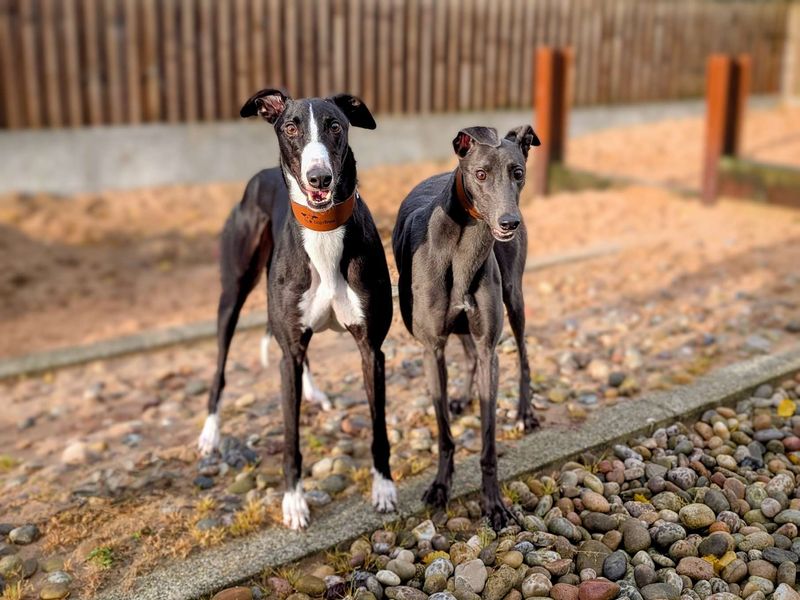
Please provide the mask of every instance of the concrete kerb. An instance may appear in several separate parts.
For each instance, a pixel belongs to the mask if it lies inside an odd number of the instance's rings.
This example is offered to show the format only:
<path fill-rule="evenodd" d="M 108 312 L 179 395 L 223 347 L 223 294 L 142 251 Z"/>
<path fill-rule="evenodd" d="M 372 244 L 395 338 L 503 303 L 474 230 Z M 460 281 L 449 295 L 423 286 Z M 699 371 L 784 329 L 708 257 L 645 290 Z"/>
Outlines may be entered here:
<path fill-rule="evenodd" d="M 199 597 L 242 582 L 261 573 L 266 568 L 277 567 L 350 541 L 396 520 L 421 512 L 424 508 L 420 498 L 432 475 L 427 472 L 401 483 L 398 489 L 401 512 L 387 517 L 376 514 L 364 498 L 352 498 L 337 502 L 318 515 L 307 532 L 299 533 L 281 529 L 272 529 L 244 539 L 235 540 L 182 561 L 167 565 L 139 579 L 132 590 L 111 589 L 98 595 L 97 600 L 195 600 Z M 687 419 L 713 407 L 732 403 L 746 396 L 760 384 L 779 380 L 800 370 L 800 345 L 773 356 L 763 356 L 724 367 L 698 379 L 695 383 L 668 391 L 655 393 L 639 400 L 597 410 L 579 429 L 566 431 L 547 429 L 512 443 L 502 443 L 499 468 L 500 478 L 505 481 L 528 473 L 545 470 L 587 451 L 599 449 L 673 421 Z M 477 455 L 458 462 L 454 479 L 454 500 L 480 491 L 480 468 Z"/>

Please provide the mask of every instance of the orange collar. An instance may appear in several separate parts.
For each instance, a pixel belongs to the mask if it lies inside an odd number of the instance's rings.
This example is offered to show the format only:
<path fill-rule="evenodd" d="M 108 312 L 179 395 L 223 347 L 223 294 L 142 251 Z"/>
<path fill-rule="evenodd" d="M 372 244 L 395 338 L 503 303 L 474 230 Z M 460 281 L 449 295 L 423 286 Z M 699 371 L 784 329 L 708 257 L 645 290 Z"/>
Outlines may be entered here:
<path fill-rule="evenodd" d="M 316 212 L 305 206 L 290 200 L 292 211 L 296 219 L 302 226 L 315 231 L 324 232 L 331 231 L 345 224 L 351 218 L 353 211 L 357 192 L 355 189 L 353 193 L 346 201 L 334 205 L 329 209 L 322 212 Z"/>
<path fill-rule="evenodd" d="M 456 187 L 456 195 L 459 202 L 466 212 L 474 219 L 481 220 L 482 216 L 468 196 L 463 184 L 463 174 L 459 166 L 455 171 Z"/>

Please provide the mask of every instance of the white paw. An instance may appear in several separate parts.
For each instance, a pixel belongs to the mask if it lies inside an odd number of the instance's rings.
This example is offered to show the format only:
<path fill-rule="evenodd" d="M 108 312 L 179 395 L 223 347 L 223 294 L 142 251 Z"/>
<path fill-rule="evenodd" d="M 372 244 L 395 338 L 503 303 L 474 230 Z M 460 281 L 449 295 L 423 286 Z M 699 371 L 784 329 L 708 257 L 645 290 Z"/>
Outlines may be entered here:
<path fill-rule="evenodd" d="M 269 364 L 269 345 L 271 341 L 272 337 L 271 335 L 263 335 L 260 341 L 260 359 L 262 367 L 266 368 Z"/>
<path fill-rule="evenodd" d="M 202 456 L 209 456 L 218 448 L 220 440 L 219 417 L 215 413 L 207 417 L 202 431 L 198 441 L 198 448 Z"/>
<path fill-rule="evenodd" d="M 333 407 L 328 397 L 323 391 L 316 387 L 312 376 L 309 369 L 306 366 L 303 371 L 303 376 L 302 383 L 304 399 L 310 403 L 317 404 L 321 407 L 323 411 L 330 411 Z"/>
<path fill-rule="evenodd" d="M 285 526 L 295 530 L 303 529 L 308 526 L 310 515 L 309 509 L 302 490 L 302 482 L 298 482 L 295 490 L 291 491 L 285 492 L 282 503 L 283 518 L 283 522 Z"/>
<path fill-rule="evenodd" d="M 397 502 L 397 495 L 396 488 L 393 482 L 386 478 L 373 468 L 372 503 L 376 510 L 380 512 L 392 512 L 396 510 Z"/>

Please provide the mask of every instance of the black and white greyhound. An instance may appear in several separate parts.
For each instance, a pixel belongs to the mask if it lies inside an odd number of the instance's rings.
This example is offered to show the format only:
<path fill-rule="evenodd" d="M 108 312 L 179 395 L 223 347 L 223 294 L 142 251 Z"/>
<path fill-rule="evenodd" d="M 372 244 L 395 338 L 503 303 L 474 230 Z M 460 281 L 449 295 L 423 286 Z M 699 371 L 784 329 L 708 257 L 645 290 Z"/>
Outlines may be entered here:
<path fill-rule="evenodd" d="M 307 397 L 315 394 L 308 377 L 307 348 L 313 333 L 330 328 L 351 333 L 360 351 L 365 387 L 373 421 L 373 469 L 372 502 L 376 509 L 385 513 L 396 508 L 396 491 L 389 468 L 390 450 L 386 431 L 384 357 L 381 348 L 392 320 L 392 298 L 390 278 L 383 246 L 369 210 L 357 191 L 356 161 L 348 142 L 349 126 L 373 129 L 377 126 L 367 106 L 358 98 L 343 93 L 329 98 L 292 99 L 277 89 L 265 89 L 252 96 L 239 111 L 242 117 L 260 116 L 275 127 L 280 149 L 280 167 L 263 170 L 249 181 L 243 197 L 226 221 L 221 238 L 221 294 L 218 313 L 218 363 L 209 397 L 208 416 L 198 444 L 202 454 L 212 453 L 219 443 L 219 398 L 225 382 L 224 373 L 227 354 L 241 308 L 265 268 L 267 273 L 268 328 L 282 350 L 281 372 L 285 444 L 284 471 L 286 490 L 282 504 L 284 525 L 298 530 L 307 526 L 310 512 L 303 494 L 299 437 L 300 400 L 305 383 Z"/>
<path fill-rule="evenodd" d="M 494 128 L 474 127 L 461 130 L 452 142 L 460 163 L 455 171 L 431 177 L 414 188 L 401 205 L 391 241 L 399 274 L 399 297 L 402 316 L 407 329 L 424 347 L 424 365 L 430 394 L 433 398 L 439 432 L 439 459 L 437 476 L 422 498 L 429 504 L 440 507 L 447 503 L 454 466 L 454 444 L 449 424 L 445 346 L 450 333 L 461 337 L 468 359 L 468 373 L 476 370 L 482 430 L 482 511 L 494 528 L 503 528 L 511 515 L 502 502 L 498 482 L 495 432 L 498 367 L 495 349 L 502 330 L 504 300 L 517 341 L 524 348 L 524 308 L 521 285 L 527 242 L 519 207 L 519 196 L 525 181 L 528 148 L 540 145 L 532 128 L 526 125 L 510 131 L 502 140 Z M 520 396 L 519 417 L 529 430 L 539 425 L 531 410 L 529 394 Z"/>

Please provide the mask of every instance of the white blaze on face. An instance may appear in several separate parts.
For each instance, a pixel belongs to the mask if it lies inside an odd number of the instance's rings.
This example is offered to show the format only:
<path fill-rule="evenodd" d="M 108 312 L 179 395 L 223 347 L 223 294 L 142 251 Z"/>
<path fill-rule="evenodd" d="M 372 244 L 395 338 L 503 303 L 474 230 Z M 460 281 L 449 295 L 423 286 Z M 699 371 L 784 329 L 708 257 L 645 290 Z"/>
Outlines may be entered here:
<path fill-rule="evenodd" d="M 303 186 L 307 189 L 311 188 L 307 178 L 307 174 L 311 168 L 317 166 L 325 168 L 332 171 L 330 156 L 327 147 L 319 141 L 319 130 L 317 121 L 313 112 L 313 107 L 309 104 L 309 141 L 303 149 L 301 155 L 301 177 L 303 181 Z"/>

